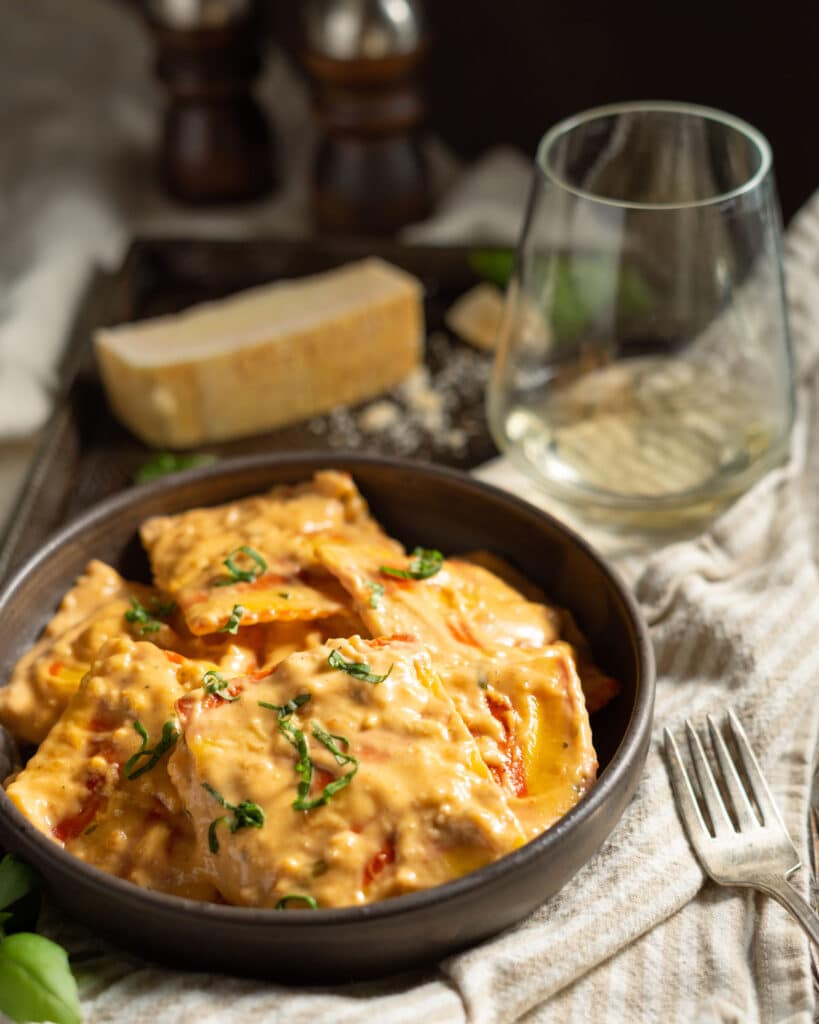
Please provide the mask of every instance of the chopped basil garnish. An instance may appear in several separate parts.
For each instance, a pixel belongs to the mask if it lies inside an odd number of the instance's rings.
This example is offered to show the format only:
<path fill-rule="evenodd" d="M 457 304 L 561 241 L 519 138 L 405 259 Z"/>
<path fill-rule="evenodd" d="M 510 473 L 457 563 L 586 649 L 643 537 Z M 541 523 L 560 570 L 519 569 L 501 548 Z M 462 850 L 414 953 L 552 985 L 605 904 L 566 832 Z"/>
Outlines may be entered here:
<path fill-rule="evenodd" d="M 349 750 L 349 742 L 345 737 L 338 735 L 329 733 L 325 730 L 317 723 L 314 721 L 311 723 L 313 728 L 312 732 L 313 736 L 327 748 L 333 755 L 338 765 L 343 765 L 349 763 L 359 764 L 357 759 L 346 753 L 340 751 L 336 745 L 336 741 L 343 744 Z"/>
<path fill-rule="evenodd" d="M 327 803 L 333 796 L 349 785 L 358 770 L 359 762 L 355 757 L 340 750 L 334 741 L 338 741 L 349 748 L 349 742 L 345 737 L 330 734 L 315 722 L 312 722 L 312 735 L 329 750 L 339 765 L 352 764 L 352 769 L 348 773 L 328 783 L 317 797 L 309 800 L 309 780 L 304 790 L 304 775 L 300 784 L 298 798 L 293 805 L 294 809 L 301 810 L 312 810 Z M 304 742 L 304 748 L 306 753 L 306 741 L 302 733 L 301 738 Z M 313 765 L 310 761 L 310 776 L 312 776 Z M 288 724 L 280 722 L 280 730 L 282 725 Z"/>
<path fill-rule="evenodd" d="M 477 684 L 480 689 L 485 690 L 488 688 L 489 680 L 487 671 L 484 669 L 479 669 L 477 677 Z"/>
<path fill-rule="evenodd" d="M 267 570 L 267 564 L 264 558 L 254 549 L 245 544 L 234 549 L 223 562 L 230 574 L 228 578 L 217 580 L 214 585 L 219 586 L 226 586 L 241 582 L 251 582 Z M 255 565 L 249 569 L 242 569 L 236 563 L 235 558 L 241 554 L 245 556 Z"/>
<path fill-rule="evenodd" d="M 144 635 L 158 631 L 163 624 L 154 616 L 166 617 L 173 613 L 176 606 L 175 602 L 162 603 L 156 598 L 154 599 L 152 612 L 146 608 L 135 598 L 131 598 L 131 608 L 123 614 L 127 622 L 140 624 L 139 635 Z"/>
<path fill-rule="evenodd" d="M 311 896 L 306 894 L 294 893 L 290 893 L 281 898 L 274 907 L 278 910 L 286 909 L 289 902 L 297 901 L 305 903 L 311 909 L 318 909 L 318 902 Z"/>
<path fill-rule="evenodd" d="M 225 625 L 218 630 L 219 631 L 235 635 L 238 631 L 239 625 L 246 609 L 240 604 L 235 604 L 228 620 Z"/>
<path fill-rule="evenodd" d="M 366 584 L 371 591 L 368 603 L 370 608 L 375 609 L 380 609 L 385 588 L 383 584 L 376 582 L 370 582 Z"/>
<path fill-rule="evenodd" d="M 232 834 L 242 828 L 250 827 L 261 828 L 265 822 L 265 815 L 263 809 L 256 803 L 249 801 L 243 801 L 236 805 L 230 803 L 207 782 L 203 782 L 202 787 L 222 806 L 233 813 L 232 819 L 226 815 L 221 816 L 212 821 L 208 830 L 208 842 L 210 851 L 214 854 L 218 853 L 220 848 L 216 832 L 217 827 L 221 824 L 226 824 Z"/>
<path fill-rule="evenodd" d="M 292 805 L 294 809 L 310 809 L 304 806 L 308 799 L 312 781 L 313 764 L 309 756 L 309 752 L 306 738 L 302 730 L 297 727 L 285 717 L 280 717 L 278 725 L 279 731 L 291 744 L 299 755 L 295 765 L 295 770 L 300 779 L 297 791 L 297 798 Z"/>
<path fill-rule="evenodd" d="M 379 675 L 372 673 L 368 664 L 359 662 L 347 662 L 338 650 L 333 650 L 328 657 L 328 663 L 331 668 L 343 671 L 355 678 L 374 684 L 382 683 L 391 673 L 394 666 L 392 664 L 385 674 Z"/>
<path fill-rule="evenodd" d="M 258 701 L 258 706 L 277 712 L 280 719 L 284 719 L 293 713 L 309 701 L 312 696 L 308 693 L 304 693 L 298 695 L 283 705 L 277 705 L 273 703 Z"/>
<path fill-rule="evenodd" d="M 225 692 L 229 686 L 229 682 L 220 672 L 213 670 L 208 670 L 203 677 L 202 682 L 203 689 L 209 694 L 218 696 L 223 700 L 227 702 L 231 702 L 239 700 L 239 696 L 228 696 Z"/>
<path fill-rule="evenodd" d="M 148 748 L 148 734 L 141 722 L 137 719 L 132 725 L 141 738 L 141 745 L 139 749 L 124 765 L 123 774 L 127 779 L 132 780 L 152 769 L 166 752 L 173 748 L 179 738 L 180 733 L 174 720 L 170 719 L 164 723 L 160 739 L 153 748 Z M 138 768 L 136 766 L 142 758 L 147 758 L 146 763 Z"/>
<path fill-rule="evenodd" d="M 403 579 L 422 580 L 429 578 L 437 573 L 443 567 L 444 557 L 440 551 L 433 549 L 425 549 L 421 547 L 415 547 L 407 570 L 381 565 L 378 570 L 383 574 Z"/>
<path fill-rule="evenodd" d="M 348 785 L 357 771 L 359 763 L 357 759 L 339 748 L 338 743 L 349 748 L 349 742 L 345 737 L 329 733 L 316 723 L 312 723 L 312 735 L 329 750 L 338 765 L 353 765 L 352 770 L 345 775 L 328 783 L 317 797 L 310 798 L 314 766 L 310 756 L 307 738 L 302 730 L 289 717 L 310 700 L 312 695 L 305 693 L 296 696 L 284 705 L 258 701 L 259 706 L 278 713 L 278 730 L 299 754 L 294 768 L 299 778 L 297 797 L 291 806 L 297 810 L 311 810 L 327 803 L 335 794 Z"/>
<path fill-rule="evenodd" d="M 288 592 L 279 591 L 278 593 L 277 591 L 277 596 L 278 596 L 284 600 L 289 600 L 290 598 L 290 593 Z"/>

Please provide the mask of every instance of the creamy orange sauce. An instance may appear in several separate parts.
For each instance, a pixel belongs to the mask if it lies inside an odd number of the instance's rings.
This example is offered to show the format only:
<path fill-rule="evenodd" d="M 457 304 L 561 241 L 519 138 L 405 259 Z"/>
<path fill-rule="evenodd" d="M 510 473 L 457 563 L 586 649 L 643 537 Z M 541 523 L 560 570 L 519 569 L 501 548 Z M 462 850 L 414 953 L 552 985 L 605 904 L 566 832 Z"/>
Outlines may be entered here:
<path fill-rule="evenodd" d="M 325 471 L 311 481 L 226 505 L 148 520 L 141 530 L 158 589 L 127 582 L 108 566 L 93 560 L 65 598 L 37 645 L 21 659 L 0 695 L 0 721 L 21 741 L 41 744 L 22 772 L 5 782 L 11 799 L 44 834 L 91 864 L 143 886 L 179 895 L 251 906 L 328 907 L 364 904 L 447 882 L 496 859 L 555 823 L 594 784 L 597 766 L 587 708 L 600 708 L 617 694 L 617 684 L 596 666 L 587 643 L 569 614 L 553 607 L 511 567 L 488 552 L 444 560 L 427 579 L 398 578 L 387 570 L 412 571 L 415 558 L 382 532 L 347 474 Z M 224 561 L 246 546 L 265 561 L 233 557 L 240 570 L 259 569 L 254 578 L 231 582 Z M 153 616 L 151 628 L 127 615 L 135 598 Z M 165 733 L 171 738 L 146 771 L 149 755 Z M 238 604 L 236 633 L 225 631 Z"/>
<path fill-rule="evenodd" d="M 337 614 L 347 607 L 346 593 L 315 557 L 315 538 L 329 534 L 351 538 L 384 537 L 347 474 L 324 472 L 305 485 L 276 487 L 267 494 L 213 508 L 199 508 L 175 516 L 150 518 L 143 526 L 140 534 L 148 552 L 157 584 L 176 599 L 193 634 L 207 634 L 226 627 L 236 606 L 241 608 L 240 623 L 245 626 L 276 620 L 313 620 Z M 233 555 L 240 571 L 253 573 L 254 579 L 231 582 L 231 574 L 224 562 Z M 263 568 L 238 549 L 249 546 L 262 560 Z"/>
<path fill-rule="evenodd" d="M 0 722 L 23 742 L 37 744 L 43 741 L 78 688 L 98 651 L 108 639 L 123 637 L 145 640 L 233 676 L 275 663 L 287 654 L 349 629 L 350 633 L 364 629 L 357 618 L 346 620 L 333 617 L 325 628 L 314 622 L 273 623 L 256 630 L 240 629 L 235 637 L 221 632 L 201 638 L 190 634 L 179 611 L 154 619 L 157 629 L 145 630 L 140 622 L 130 622 L 126 616 L 131 612 L 134 598 L 150 613 L 169 602 L 153 588 L 124 580 L 114 569 L 95 559 L 64 598 L 59 609 L 46 628 L 40 641 L 18 661 L 6 686 L 0 689 Z"/>
<path fill-rule="evenodd" d="M 522 831 L 478 754 L 476 746 L 434 673 L 428 655 L 418 642 L 394 641 L 377 645 L 353 636 L 291 656 L 266 678 L 240 680 L 240 699 L 214 705 L 204 696 L 184 710 L 184 741 L 171 757 L 170 774 L 192 815 L 202 857 L 209 863 L 214 883 L 231 903 L 271 907 L 290 892 L 308 894 L 327 907 L 364 903 L 445 882 L 518 847 L 524 840 Z M 323 805 L 309 810 L 294 809 L 299 779 L 295 766 L 300 754 L 279 727 L 282 717 L 259 702 L 281 706 L 301 695 L 310 699 L 283 720 L 305 736 L 314 770 L 310 797 L 316 798 L 328 783 L 351 771 L 352 763 L 340 764 L 315 735 L 317 725 L 338 738 L 337 748 L 359 762 L 349 783 Z M 250 800 L 264 811 L 264 825 L 231 831 L 225 822 L 217 826 L 218 853 L 209 852 L 209 829 L 225 812 L 206 784 L 232 805 Z M 379 683 L 367 682 L 330 666 L 328 657 L 337 650 L 347 662 L 366 664 L 374 675 L 388 675 Z"/>
<path fill-rule="evenodd" d="M 570 646 L 559 641 L 560 613 L 545 604 L 528 600 L 481 565 L 457 559 L 446 559 L 440 571 L 427 579 L 396 579 L 382 570 L 397 566 L 387 560 L 389 552 L 374 545 L 354 546 L 329 543 L 319 546 L 319 555 L 351 593 L 359 613 L 374 635 L 398 631 L 422 638 L 434 655 L 437 670 L 498 784 L 504 788 L 529 837 L 541 832 L 571 808 L 594 782 L 597 766 L 584 698 Z M 406 568 L 412 560 L 404 558 L 397 567 Z"/>
<path fill-rule="evenodd" d="M 153 746 L 161 737 L 164 722 L 175 719 L 174 704 L 188 689 L 201 683 L 202 667 L 178 656 L 173 660 L 156 646 L 122 637 L 106 643 L 60 719 L 23 770 L 7 787 L 9 797 L 41 831 L 90 864 L 161 891 L 203 899 L 215 898 L 217 892 L 205 878 L 187 814 L 167 773 L 167 756 L 163 756 L 150 771 L 129 780 L 122 769 L 140 748 L 140 738 L 133 723 L 140 722 Z M 159 850 L 173 850 L 173 857 L 153 855 Z"/>

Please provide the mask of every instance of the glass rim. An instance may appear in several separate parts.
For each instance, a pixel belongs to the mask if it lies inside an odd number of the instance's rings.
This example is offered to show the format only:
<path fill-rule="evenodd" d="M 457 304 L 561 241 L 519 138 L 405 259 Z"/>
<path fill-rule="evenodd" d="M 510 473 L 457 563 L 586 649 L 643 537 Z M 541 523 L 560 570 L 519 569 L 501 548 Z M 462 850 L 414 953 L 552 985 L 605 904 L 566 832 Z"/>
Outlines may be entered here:
<path fill-rule="evenodd" d="M 669 101 L 630 101 L 594 107 L 564 119 L 552 126 L 542 138 L 537 148 L 536 165 L 539 172 L 562 189 L 580 198 L 602 205 L 624 209 L 643 210 L 679 210 L 716 206 L 735 199 L 756 189 L 770 173 L 772 166 L 772 153 L 770 144 L 765 136 L 745 120 L 717 109 L 702 105 Z M 677 202 L 648 202 L 610 198 L 571 184 L 555 171 L 548 158 L 549 151 L 556 141 L 578 128 L 601 118 L 631 112 L 652 112 L 693 115 L 731 129 L 741 134 L 754 145 L 760 157 L 759 165 L 752 175 L 733 189 L 700 199 Z"/>

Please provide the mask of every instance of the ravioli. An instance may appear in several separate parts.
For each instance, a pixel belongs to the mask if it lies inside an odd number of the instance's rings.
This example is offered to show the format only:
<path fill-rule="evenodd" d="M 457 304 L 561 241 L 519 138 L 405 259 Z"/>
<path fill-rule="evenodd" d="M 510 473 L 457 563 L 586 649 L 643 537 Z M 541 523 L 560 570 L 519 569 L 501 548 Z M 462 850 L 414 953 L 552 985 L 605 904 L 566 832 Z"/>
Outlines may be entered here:
<path fill-rule="evenodd" d="M 479 748 L 482 758 L 509 798 L 508 802 L 529 839 L 537 836 L 570 810 L 596 781 L 597 760 L 583 694 L 570 646 L 559 641 L 534 654 L 482 662 L 452 661 L 441 671 L 447 690 Z"/>
<path fill-rule="evenodd" d="M 374 636 L 407 633 L 423 638 L 426 645 L 440 654 L 472 656 L 511 649 L 537 650 L 559 638 L 559 613 L 548 605 L 528 601 L 492 573 L 477 564 L 455 558 L 445 559 L 437 572 L 424 579 L 400 578 L 383 569 L 406 572 L 414 560 L 404 555 L 398 558 L 392 548 L 373 543 L 353 544 L 329 540 L 317 546 L 319 558 L 338 579 L 351 596 L 356 609 Z"/>
<path fill-rule="evenodd" d="M 391 570 L 406 571 L 413 559 L 396 564 L 385 561 L 389 553 L 375 546 L 352 547 L 330 542 L 319 547 L 319 555 L 347 588 L 364 621 L 375 635 L 393 632 L 422 638 L 432 653 L 443 683 L 478 746 L 484 761 L 508 794 L 529 838 L 542 831 L 570 809 L 595 782 L 597 765 L 585 703 L 571 647 L 559 641 L 560 613 L 544 604 L 530 601 L 480 565 L 457 559 L 445 559 L 435 573 L 424 579 L 405 579 L 391 575 Z"/>
<path fill-rule="evenodd" d="M 148 604 L 154 593 L 153 589 L 137 584 L 128 584 L 115 570 L 98 560 L 92 560 L 70 590 L 65 594 L 57 611 L 46 627 L 40 641 L 15 664 L 7 685 L 0 689 L 0 722 L 21 741 L 36 744 L 43 740 L 64 709 L 88 669 L 95 654 L 108 638 L 126 633 L 125 613 L 130 607 L 130 597 Z"/>
<path fill-rule="evenodd" d="M 0 722 L 21 742 L 36 744 L 42 742 L 63 711 L 88 670 L 96 654 L 107 640 L 119 637 L 147 640 L 161 647 L 217 667 L 228 675 L 240 674 L 270 663 L 280 642 L 276 635 L 263 631 L 240 630 L 236 637 L 221 633 L 207 639 L 192 637 L 179 614 L 168 611 L 169 601 L 153 588 L 124 580 L 114 569 L 97 560 L 92 560 L 74 585 L 63 598 L 59 608 L 36 645 L 19 660 L 12 671 L 8 684 L 0 689 Z M 147 622 L 134 617 L 134 601 L 145 614 Z"/>
<path fill-rule="evenodd" d="M 214 883 L 229 902 L 244 906 L 311 905 L 329 907 L 363 904 L 446 882 L 492 861 L 523 844 L 524 835 L 432 667 L 429 655 L 417 641 L 386 638 L 369 642 L 355 636 L 289 656 L 269 676 L 234 681 L 228 702 L 197 691 L 177 703 L 185 735 L 170 759 L 169 772 L 192 816 L 202 857 L 209 862 Z"/>
<path fill-rule="evenodd" d="M 190 688 L 202 682 L 202 667 L 172 652 L 166 652 L 149 643 L 122 637 L 107 641 L 59 720 L 20 774 L 7 787 L 8 795 L 26 817 L 52 840 L 94 866 L 159 891 L 200 899 L 217 899 L 217 891 L 205 876 L 187 815 L 167 773 L 167 755 L 163 755 L 146 772 L 138 773 L 149 759 L 144 757 L 131 766 L 134 777 L 126 777 L 126 767 L 142 745 L 136 723 L 144 730 L 152 749 L 161 740 L 166 722 L 175 727 L 174 703 Z"/>
<path fill-rule="evenodd" d="M 175 597 L 192 633 L 199 635 L 258 623 L 298 619 L 313 620 L 341 613 L 349 604 L 344 590 L 315 557 L 315 537 L 331 534 L 348 539 L 366 537 L 381 538 L 386 545 L 391 543 L 368 513 L 366 505 L 348 474 L 327 471 L 318 473 L 306 484 L 274 487 L 270 492 L 217 507 L 194 509 L 177 515 L 148 519 L 141 529 L 141 538 L 147 550 L 158 587 Z"/>

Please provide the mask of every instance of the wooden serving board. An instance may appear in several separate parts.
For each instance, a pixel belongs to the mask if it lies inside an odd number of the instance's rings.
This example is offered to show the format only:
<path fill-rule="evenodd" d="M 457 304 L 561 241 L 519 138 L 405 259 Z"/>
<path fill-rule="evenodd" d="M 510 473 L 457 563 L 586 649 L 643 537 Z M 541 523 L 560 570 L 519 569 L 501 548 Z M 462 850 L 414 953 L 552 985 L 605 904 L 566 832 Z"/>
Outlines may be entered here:
<path fill-rule="evenodd" d="M 187 306 L 273 280 L 315 273 L 367 255 L 378 255 L 417 275 L 424 283 L 428 341 L 426 359 L 432 382 L 445 406 L 446 429 L 427 429 L 409 411 L 388 429 L 360 429 L 361 411 L 371 403 L 247 439 L 203 447 L 202 451 L 219 457 L 265 451 L 354 450 L 407 456 L 470 469 L 497 453 L 484 422 L 483 399 L 490 358 L 453 337 L 442 325 L 445 311 L 458 296 L 479 280 L 469 263 L 473 248 L 408 246 L 396 242 L 251 240 L 239 241 L 140 239 L 133 243 L 121 268 L 113 274 L 96 273 L 80 306 L 62 361 L 57 406 L 42 436 L 39 450 L 0 544 L 0 581 L 33 552 L 51 532 L 92 504 L 133 484 L 135 472 L 154 454 L 115 419 L 108 406 L 94 363 L 91 341 L 94 328 L 181 310 Z M 401 396 L 391 396 L 400 408 Z"/>

